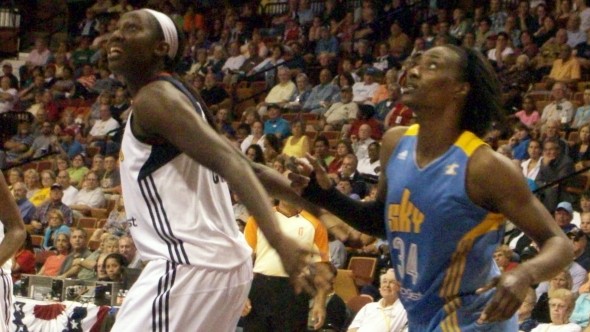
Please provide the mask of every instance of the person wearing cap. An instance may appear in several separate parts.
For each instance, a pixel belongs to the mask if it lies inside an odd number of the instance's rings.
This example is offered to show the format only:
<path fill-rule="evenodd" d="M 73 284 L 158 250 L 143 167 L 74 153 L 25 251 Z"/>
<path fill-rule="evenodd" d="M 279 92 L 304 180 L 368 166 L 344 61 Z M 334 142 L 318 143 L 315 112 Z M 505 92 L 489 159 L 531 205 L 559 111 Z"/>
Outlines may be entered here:
<path fill-rule="evenodd" d="M 590 271 L 590 250 L 588 250 L 588 237 L 580 228 L 574 227 L 573 229 L 566 233 L 569 239 L 573 241 L 574 253 L 574 261 L 579 264 L 588 271 Z"/>
<path fill-rule="evenodd" d="M 275 134 L 278 138 L 283 139 L 291 135 L 290 122 L 281 117 L 281 107 L 276 104 L 269 104 L 268 107 L 268 120 L 265 121 L 264 126 L 264 135 L 268 135 Z"/>
<path fill-rule="evenodd" d="M 558 226 L 566 233 L 570 231 L 575 228 L 575 225 L 571 222 L 573 218 L 573 208 L 571 202 L 563 201 L 558 204 L 555 210 L 554 215 L 555 220 Z"/>
<path fill-rule="evenodd" d="M 367 68 L 363 76 L 363 81 L 355 83 L 352 87 L 353 91 L 353 101 L 360 103 L 368 103 L 372 101 L 372 97 L 379 87 L 379 84 L 375 82 L 375 77 L 377 74 L 377 70 L 373 68 Z"/>
<path fill-rule="evenodd" d="M 32 234 L 43 234 L 43 231 L 49 222 L 49 212 L 52 210 L 59 210 L 63 216 L 63 223 L 68 226 L 73 225 L 73 216 L 72 209 L 62 202 L 63 194 L 63 190 L 61 184 L 55 183 L 51 185 L 49 199 L 38 207 L 34 215 L 30 225 L 27 225 L 27 230 Z"/>
<path fill-rule="evenodd" d="M 352 100 L 353 96 L 352 88 L 349 86 L 341 87 L 340 96 L 341 101 L 335 103 L 324 113 L 319 122 L 319 127 L 323 130 L 340 130 L 344 124 L 348 124 L 350 125 L 357 117 L 359 110 L 358 104 Z"/>

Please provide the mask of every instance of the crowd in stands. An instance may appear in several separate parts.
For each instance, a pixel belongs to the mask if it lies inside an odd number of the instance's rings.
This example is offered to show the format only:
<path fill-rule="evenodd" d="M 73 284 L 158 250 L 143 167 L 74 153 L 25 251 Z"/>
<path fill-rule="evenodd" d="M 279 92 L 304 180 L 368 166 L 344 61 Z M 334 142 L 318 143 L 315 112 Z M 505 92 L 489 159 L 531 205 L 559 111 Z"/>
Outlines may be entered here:
<path fill-rule="evenodd" d="M 109 72 L 106 57 L 106 43 L 121 14 L 146 5 L 170 15 L 187 35 L 182 64 L 177 68 L 182 78 L 191 84 L 214 115 L 216 128 L 252 161 L 265 164 L 283 173 L 293 160 L 311 153 L 323 163 L 342 193 L 359 200 L 375 200 L 375 185 L 382 167 L 379 162 L 380 140 L 386 129 L 413 124 L 416 116 L 401 100 L 405 70 L 425 49 L 450 43 L 477 50 L 490 61 L 501 85 L 503 107 L 508 121 L 496 124 L 484 139 L 513 162 L 576 247 L 576 262 L 567 270 L 530 292 L 518 313 L 522 331 L 543 330 L 545 324 L 570 326 L 572 331 L 588 326 L 590 315 L 590 289 L 588 278 L 590 267 L 590 208 L 589 177 L 585 172 L 590 165 L 590 0 L 474 1 L 473 6 L 435 7 L 432 0 L 424 7 L 397 0 L 387 1 L 301 0 L 277 1 L 284 9 L 270 13 L 274 1 L 242 1 L 239 6 L 206 6 L 207 2 L 151 0 L 147 1 L 95 0 L 63 42 L 38 37 L 23 66 L 15 69 L 10 62 L 3 62 L 0 83 L 0 116 L 10 113 L 28 113 L 28 121 L 20 121 L 0 147 L 0 166 L 5 172 L 32 239 L 36 242 L 35 254 L 28 241 L 17 254 L 14 277 L 26 272 L 54 276 L 120 280 L 109 266 L 129 264 L 129 268 L 140 268 L 142 264 L 127 233 L 128 223 L 120 193 L 118 165 L 121 131 L 128 119 L 131 100 L 123 82 Z M 505 240 L 494 256 L 500 270 L 508 270 L 535 254 L 538 248 L 508 222 Z M 372 239 L 348 253 L 378 256 L 385 271 L 388 266 L 387 244 L 383 239 Z M 330 236 L 330 255 L 337 268 L 346 268 L 346 240 Z M 234 194 L 236 222 L 243 228 L 249 215 Z M 581 173 L 566 181 L 558 181 L 575 172 Z M 387 295 L 387 306 L 396 301 Z"/>

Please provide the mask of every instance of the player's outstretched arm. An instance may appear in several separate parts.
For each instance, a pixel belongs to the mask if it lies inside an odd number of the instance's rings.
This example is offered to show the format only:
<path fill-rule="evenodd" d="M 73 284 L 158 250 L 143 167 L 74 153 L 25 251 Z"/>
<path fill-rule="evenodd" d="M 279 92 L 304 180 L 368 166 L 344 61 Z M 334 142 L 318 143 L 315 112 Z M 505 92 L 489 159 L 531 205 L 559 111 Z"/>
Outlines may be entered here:
<path fill-rule="evenodd" d="M 510 160 L 486 147 L 477 150 L 472 157 L 468 166 L 467 187 L 470 198 L 477 204 L 491 211 L 502 213 L 528 236 L 542 248 L 536 257 L 521 264 L 516 269 L 503 273 L 496 281 L 481 290 L 496 287 L 496 294 L 488 304 L 481 317 L 481 322 L 488 321 L 496 321 L 508 319 L 516 312 L 526 295 L 527 290 L 530 286 L 550 278 L 570 264 L 573 259 L 573 248 L 571 243 L 557 225 L 550 214 L 536 197 L 530 191 L 521 172 Z"/>
<path fill-rule="evenodd" d="M 26 234 L 25 228 L 18 208 L 15 201 L 8 188 L 4 179 L 3 175 L 0 174 L 0 203 L 0 221 L 3 223 L 5 231 L 4 238 L 0 245 L 0 266 L 10 259 L 20 247 L 24 241 Z"/>
<path fill-rule="evenodd" d="M 218 174 L 227 181 L 230 186 L 240 197 L 250 213 L 254 216 L 268 241 L 277 251 L 281 257 L 284 267 L 294 281 L 307 263 L 305 258 L 308 252 L 286 237 L 279 230 L 267 193 L 257 179 L 246 160 L 236 153 L 233 147 L 212 128 L 194 109 L 187 96 L 175 88 L 169 82 L 157 81 L 143 88 L 134 101 L 134 114 L 132 127 L 136 136 L 150 138 L 160 137 L 164 139 L 186 154 L 198 163 Z M 310 289 L 313 287 L 308 283 L 304 283 L 300 286 Z"/>

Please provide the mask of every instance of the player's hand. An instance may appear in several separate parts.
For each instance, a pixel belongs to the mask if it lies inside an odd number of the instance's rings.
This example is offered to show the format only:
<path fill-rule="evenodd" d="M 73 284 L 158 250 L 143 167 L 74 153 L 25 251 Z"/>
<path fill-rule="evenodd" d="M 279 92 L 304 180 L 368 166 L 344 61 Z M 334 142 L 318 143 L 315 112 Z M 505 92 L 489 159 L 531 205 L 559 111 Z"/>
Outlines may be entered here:
<path fill-rule="evenodd" d="M 504 273 L 500 276 L 495 278 L 485 286 L 477 290 L 477 293 L 480 294 L 492 288 L 496 288 L 496 292 L 493 297 L 486 306 L 478 321 L 481 324 L 509 319 L 519 308 L 526 296 L 528 290 L 531 284 L 532 278 L 524 268 L 517 268 Z"/>
<path fill-rule="evenodd" d="M 243 317 L 247 316 L 250 312 L 252 308 L 251 303 L 251 302 L 248 297 L 244 305 L 243 311 L 242 309 L 241 317 Z"/>
<path fill-rule="evenodd" d="M 313 276 L 309 268 L 310 264 L 309 260 L 311 256 L 311 252 L 301 246 L 294 240 L 288 237 L 283 236 L 275 247 L 275 248 L 281 259 L 284 268 L 290 279 L 296 293 L 298 294 L 302 291 L 306 291 L 307 293 L 314 294 L 315 290 L 313 283 Z"/>
<path fill-rule="evenodd" d="M 313 324 L 313 328 L 314 330 L 318 330 L 324 325 L 326 316 L 326 309 L 324 304 L 322 303 L 315 303 L 314 301 L 314 304 L 311 310 L 311 315 Z"/>
<path fill-rule="evenodd" d="M 324 167 L 319 162 L 317 158 L 308 153 L 306 155 L 307 162 L 301 159 L 296 160 L 298 172 L 293 172 L 289 174 L 289 178 L 291 181 L 291 186 L 296 189 L 304 189 L 309 185 L 312 172 L 314 172 L 317 183 L 322 189 L 327 190 L 333 186 L 333 183 Z"/>

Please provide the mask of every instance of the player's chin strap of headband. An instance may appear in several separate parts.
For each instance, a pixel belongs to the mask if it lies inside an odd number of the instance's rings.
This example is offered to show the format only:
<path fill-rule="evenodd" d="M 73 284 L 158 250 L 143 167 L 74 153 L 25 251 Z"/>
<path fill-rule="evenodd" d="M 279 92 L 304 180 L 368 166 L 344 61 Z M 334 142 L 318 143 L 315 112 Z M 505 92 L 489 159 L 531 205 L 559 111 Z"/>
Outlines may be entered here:
<path fill-rule="evenodd" d="M 170 59 L 174 59 L 178 51 L 178 36 L 175 24 L 170 17 L 163 13 L 150 9 L 143 9 L 156 18 L 163 32 L 164 38 L 166 42 L 170 46 L 167 54 L 170 58 Z"/>

